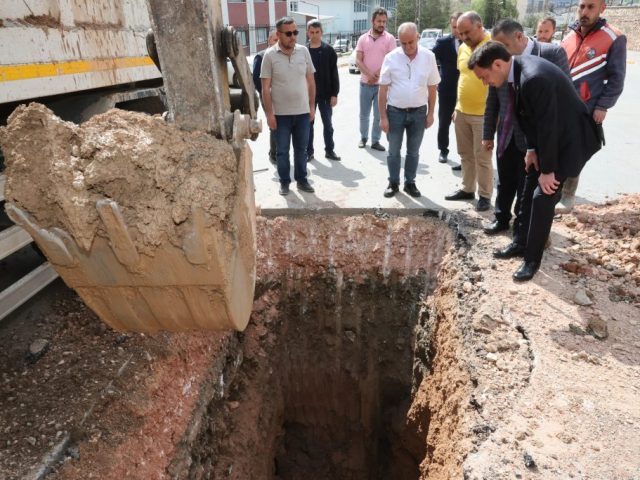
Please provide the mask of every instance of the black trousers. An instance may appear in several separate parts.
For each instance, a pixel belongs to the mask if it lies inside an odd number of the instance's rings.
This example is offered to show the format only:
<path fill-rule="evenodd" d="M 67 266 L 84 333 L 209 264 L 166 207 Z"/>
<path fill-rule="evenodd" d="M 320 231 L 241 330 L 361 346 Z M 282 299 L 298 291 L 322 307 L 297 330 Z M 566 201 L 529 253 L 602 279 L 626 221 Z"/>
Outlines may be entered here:
<path fill-rule="evenodd" d="M 437 136 L 438 148 L 442 153 L 447 154 L 449 153 L 449 131 L 452 120 L 451 118 L 454 111 L 457 99 L 455 95 L 442 96 L 438 95 L 439 104 L 438 119 L 439 119 Z"/>
<path fill-rule="evenodd" d="M 509 223 L 512 216 L 512 205 L 515 216 L 515 225 L 517 225 L 521 202 L 522 192 L 524 186 L 525 174 L 524 162 L 525 152 L 519 150 L 513 137 L 501 157 L 497 157 L 497 167 L 498 175 L 497 192 L 495 204 L 495 216 L 496 220 L 502 223 Z M 515 197 L 515 206 L 513 204 Z"/>
<path fill-rule="evenodd" d="M 538 183 L 539 173 L 531 166 L 526 174 L 522 196 L 520 212 L 518 216 L 518 221 L 513 240 L 514 242 L 525 246 L 524 260 L 528 262 L 540 262 L 543 256 L 545 244 L 550 233 L 555 212 L 555 207 L 561 197 L 562 187 L 565 178 L 555 178 L 561 182 L 555 194 L 549 195 L 543 193 Z"/>

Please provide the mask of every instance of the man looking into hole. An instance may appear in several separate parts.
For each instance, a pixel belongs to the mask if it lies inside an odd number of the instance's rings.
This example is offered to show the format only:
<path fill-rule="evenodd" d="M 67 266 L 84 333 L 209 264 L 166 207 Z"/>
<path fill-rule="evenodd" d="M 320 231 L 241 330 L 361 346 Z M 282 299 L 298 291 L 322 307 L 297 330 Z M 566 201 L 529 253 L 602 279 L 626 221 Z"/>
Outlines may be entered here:
<path fill-rule="evenodd" d="M 358 145 L 359 148 L 365 148 L 369 135 L 370 115 L 373 104 L 373 123 L 371 127 L 371 148 L 378 151 L 386 151 L 379 141 L 381 136 L 378 102 L 378 83 L 380 76 L 380 71 L 385 55 L 396 48 L 395 39 L 392 35 L 385 31 L 387 20 L 387 12 L 382 8 L 378 8 L 373 11 L 372 18 L 372 29 L 360 36 L 356 46 L 356 63 L 361 73 L 360 82 L 360 133 L 361 139 Z"/>
<path fill-rule="evenodd" d="M 340 85 L 337 64 L 337 56 L 335 50 L 329 45 L 322 41 L 322 23 L 318 20 L 311 20 L 307 26 L 307 36 L 309 40 L 309 50 L 315 69 L 315 76 L 316 90 L 315 105 L 320 112 L 323 125 L 323 134 L 325 149 L 325 158 L 338 162 L 341 158 L 335 154 L 334 147 L 332 116 L 332 110 L 337 104 Z M 307 152 L 307 161 L 314 161 L 314 122 L 311 122 L 309 141 Z"/>
<path fill-rule="evenodd" d="M 485 211 L 490 209 L 493 189 L 493 169 L 491 152 L 482 147 L 483 118 L 487 93 L 487 87 L 467 68 L 467 62 L 474 51 L 490 39 L 490 35 L 485 33 L 481 17 L 475 12 L 471 11 L 465 13 L 458 18 L 457 26 L 459 35 L 464 44 L 458 50 L 458 68 L 460 75 L 458 82 L 457 101 L 454 120 L 457 145 L 458 152 L 461 158 L 462 182 L 462 188 L 444 197 L 448 201 L 467 200 L 473 200 L 477 188 L 479 197 L 476 207 L 476 211 Z"/>
<path fill-rule="evenodd" d="M 276 22 L 278 42 L 265 53 L 260 74 L 262 82 L 262 98 L 269 128 L 276 130 L 277 156 L 277 166 L 280 184 L 279 194 L 289 195 L 290 173 L 289 146 L 293 142 L 294 156 L 294 176 L 299 191 L 313 193 L 314 189 L 307 180 L 307 167 L 306 154 L 309 137 L 310 122 L 314 120 L 315 108 L 315 92 L 314 67 L 308 49 L 297 43 L 298 31 L 294 20 L 290 17 L 283 17 Z"/>
<path fill-rule="evenodd" d="M 606 8 L 605 0 L 580 0 L 577 9 L 578 20 L 568 28 L 571 30 L 562 43 L 562 47 L 566 50 L 568 58 L 575 89 L 586 104 L 596 123 L 602 125 L 609 109 L 615 105 L 623 90 L 626 71 L 626 37 L 615 27 L 609 24 L 601 16 Z M 558 213 L 568 213 L 573 209 L 579 178 L 570 176 L 563 186 L 561 200 L 556 209 Z M 601 127 L 600 133 L 604 139 Z"/>
<path fill-rule="evenodd" d="M 585 105 L 575 91 L 570 80 L 564 72 L 550 62 L 536 56 L 526 55 L 513 57 L 501 43 L 491 41 L 475 51 L 468 62 L 468 67 L 483 83 L 497 88 L 507 82 L 514 91 L 517 119 L 527 139 L 527 152 L 525 158 L 526 176 L 522 200 L 521 213 L 513 241 L 522 251 L 525 260 L 512 276 L 516 281 L 530 280 L 540 267 L 546 241 L 551 229 L 555 205 L 559 199 L 562 183 L 568 176 L 577 176 L 589 158 L 601 147 L 595 125 Z"/>
<path fill-rule="evenodd" d="M 421 193 L 416 186 L 415 180 L 419 159 L 419 151 L 425 130 L 433 124 L 437 89 L 440 79 L 434 54 L 418 45 L 419 35 L 415 23 L 404 23 L 397 29 L 401 47 L 395 49 L 385 57 L 381 70 L 378 102 L 380 113 L 380 127 L 387 135 L 389 146 L 387 161 L 389 173 L 389 184 L 384 193 L 384 197 L 392 197 L 398 192 L 400 179 L 401 151 L 403 137 L 406 130 L 407 144 L 404 172 L 404 191 L 414 198 L 420 197 Z"/>

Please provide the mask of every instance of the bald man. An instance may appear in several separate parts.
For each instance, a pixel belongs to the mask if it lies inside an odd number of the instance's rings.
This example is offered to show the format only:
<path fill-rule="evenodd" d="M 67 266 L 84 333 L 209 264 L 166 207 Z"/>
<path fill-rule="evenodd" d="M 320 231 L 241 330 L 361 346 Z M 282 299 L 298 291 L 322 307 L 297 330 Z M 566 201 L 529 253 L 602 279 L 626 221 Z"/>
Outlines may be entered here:
<path fill-rule="evenodd" d="M 407 146 L 404 169 L 404 191 L 412 197 L 417 198 L 421 196 L 415 182 L 419 158 L 419 151 L 425 130 L 433 124 L 437 89 L 440 79 L 435 56 L 432 52 L 418 45 L 419 36 L 417 27 L 413 22 L 402 23 L 398 30 L 398 35 L 401 45 L 386 55 L 382 64 L 379 82 L 379 93 L 378 100 L 381 130 L 387 134 L 389 149 L 387 160 L 389 175 L 389 183 L 383 195 L 388 198 L 393 196 L 399 191 L 401 160 L 401 150 L 403 138 L 406 131 Z"/>
<path fill-rule="evenodd" d="M 482 83 L 467 66 L 469 58 L 476 49 L 490 40 L 490 35 L 484 31 L 482 18 L 475 12 L 469 11 L 460 16 L 457 23 L 458 33 L 464 44 L 460 46 L 458 53 L 458 69 L 460 73 L 458 82 L 457 99 L 454 122 L 458 152 L 461 158 L 462 182 L 462 188 L 444 197 L 448 201 L 473 200 L 477 188 L 479 197 L 476 207 L 476 211 L 485 211 L 490 209 L 493 189 L 493 175 L 492 156 L 491 152 L 482 146 L 483 128 L 483 121 L 488 87 Z"/>

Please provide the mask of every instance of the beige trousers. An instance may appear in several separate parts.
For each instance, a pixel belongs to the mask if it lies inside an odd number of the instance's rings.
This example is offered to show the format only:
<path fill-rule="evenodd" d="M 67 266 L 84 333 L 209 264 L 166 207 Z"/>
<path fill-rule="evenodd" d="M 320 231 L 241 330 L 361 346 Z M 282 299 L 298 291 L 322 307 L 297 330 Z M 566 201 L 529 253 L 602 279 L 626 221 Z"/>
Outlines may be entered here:
<path fill-rule="evenodd" d="M 461 158 L 462 174 L 462 188 L 466 193 L 476 192 L 476 181 L 478 186 L 478 194 L 483 197 L 491 199 L 493 188 L 493 178 L 492 151 L 485 150 L 482 145 L 483 127 L 483 116 L 477 115 L 469 115 L 456 110 L 455 125 L 455 130 L 458 152 Z"/>

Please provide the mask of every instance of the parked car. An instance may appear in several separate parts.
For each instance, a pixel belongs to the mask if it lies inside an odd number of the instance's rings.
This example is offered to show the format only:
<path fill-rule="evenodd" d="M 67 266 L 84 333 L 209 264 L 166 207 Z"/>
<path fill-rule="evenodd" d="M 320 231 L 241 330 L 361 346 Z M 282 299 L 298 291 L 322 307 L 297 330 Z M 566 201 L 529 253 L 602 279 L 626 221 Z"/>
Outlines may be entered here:
<path fill-rule="evenodd" d="M 360 72 L 356 62 L 356 52 L 354 49 L 349 58 L 349 73 L 354 74 L 359 74 Z"/>
<path fill-rule="evenodd" d="M 443 33 L 442 29 L 426 29 L 422 31 L 419 42 L 420 45 L 426 48 L 431 49 L 434 47 L 437 39 L 443 36 Z"/>
<path fill-rule="evenodd" d="M 338 39 L 334 42 L 333 47 L 333 49 L 338 53 L 349 52 L 350 42 L 348 39 Z"/>

